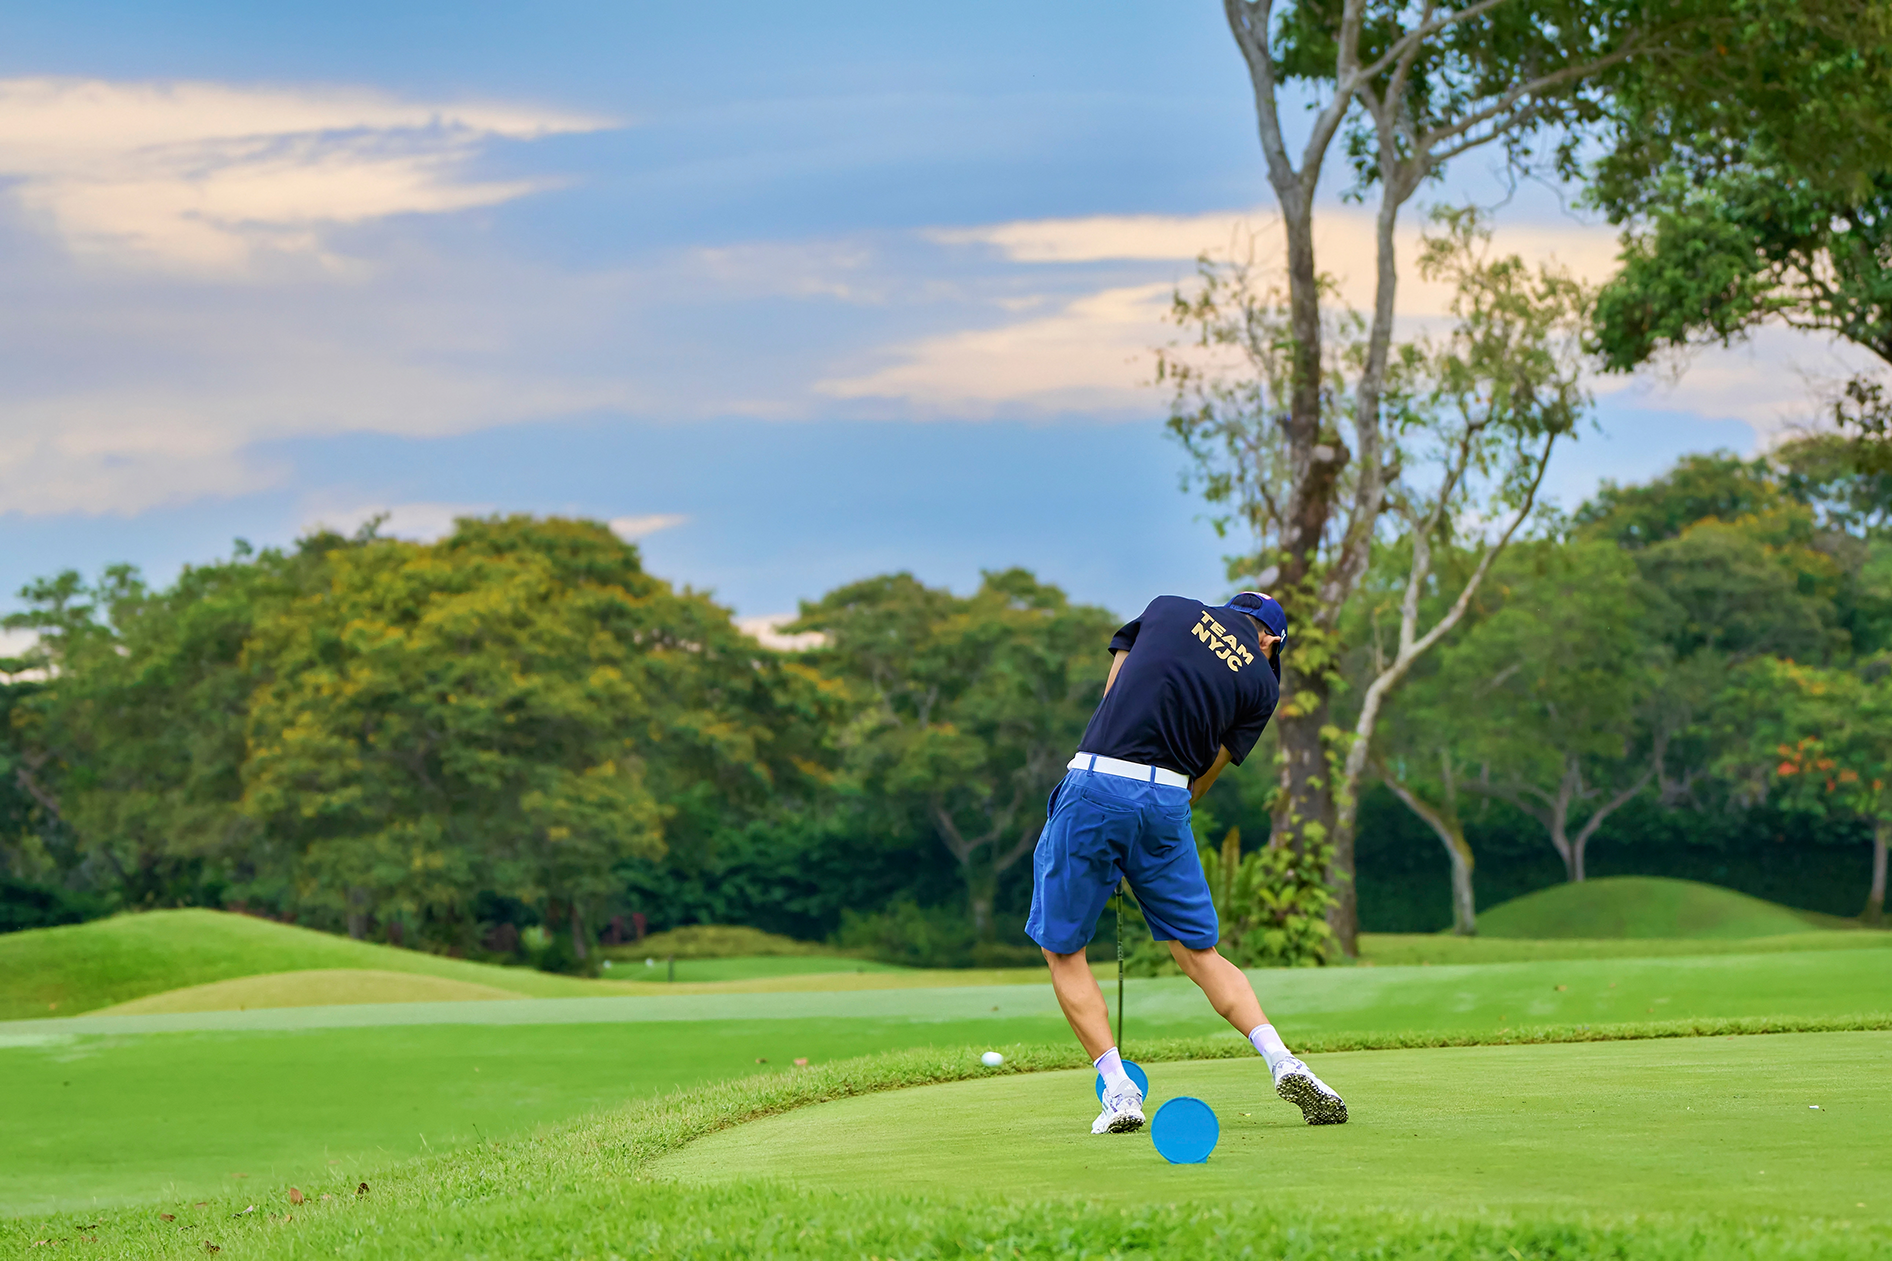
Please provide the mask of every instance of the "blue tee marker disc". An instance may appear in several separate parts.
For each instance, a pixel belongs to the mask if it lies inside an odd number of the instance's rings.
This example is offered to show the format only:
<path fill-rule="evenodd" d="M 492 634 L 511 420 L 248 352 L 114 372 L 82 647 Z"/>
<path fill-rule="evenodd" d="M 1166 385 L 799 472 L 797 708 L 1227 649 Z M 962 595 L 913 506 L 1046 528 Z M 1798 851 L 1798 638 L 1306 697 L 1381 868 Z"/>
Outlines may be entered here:
<path fill-rule="evenodd" d="M 1157 1152 L 1172 1164 L 1204 1163 L 1219 1141 L 1219 1122 L 1210 1106 L 1198 1098 L 1183 1096 L 1171 1099 L 1158 1110 L 1150 1124 L 1151 1137 Z"/>
<path fill-rule="evenodd" d="M 1138 1064 L 1123 1059 L 1122 1066 L 1126 1074 L 1136 1085 L 1141 1093 L 1147 1098 L 1149 1091 L 1148 1076 Z M 1097 1097 L 1101 1103 L 1105 1089 L 1102 1074 L 1098 1073 L 1095 1079 L 1094 1086 Z"/>

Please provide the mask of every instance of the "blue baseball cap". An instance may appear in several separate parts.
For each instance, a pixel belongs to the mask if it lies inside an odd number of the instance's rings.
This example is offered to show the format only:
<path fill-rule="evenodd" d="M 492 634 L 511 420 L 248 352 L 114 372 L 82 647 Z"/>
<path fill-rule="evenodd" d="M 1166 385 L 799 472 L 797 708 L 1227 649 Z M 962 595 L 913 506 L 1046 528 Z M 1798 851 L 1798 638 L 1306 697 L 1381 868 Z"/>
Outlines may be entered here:
<path fill-rule="evenodd" d="M 1278 679 L 1280 674 L 1279 655 L 1286 647 L 1289 639 L 1287 615 L 1281 604 L 1271 596 L 1264 593 L 1245 591 L 1234 595 L 1222 608 L 1248 615 L 1257 620 L 1280 640 L 1269 658 L 1270 667 Z"/>

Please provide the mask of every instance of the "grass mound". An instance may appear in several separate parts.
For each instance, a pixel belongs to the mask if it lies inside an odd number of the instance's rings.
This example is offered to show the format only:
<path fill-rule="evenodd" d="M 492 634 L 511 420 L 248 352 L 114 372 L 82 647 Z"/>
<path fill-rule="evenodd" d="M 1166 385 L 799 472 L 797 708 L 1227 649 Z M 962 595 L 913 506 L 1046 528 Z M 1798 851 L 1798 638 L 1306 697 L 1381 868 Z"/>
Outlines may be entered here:
<path fill-rule="evenodd" d="M 1558 885 L 1507 901 L 1478 915 L 1479 935 L 1498 938 L 1681 939 L 1733 939 L 1769 937 L 1818 931 L 1808 914 L 1717 886 L 1677 879 L 1625 876 Z"/>
<path fill-rule="evenodd" d="M 1302 1261 L 1350 1254 L 1390 1258 L 1511 1258 L 1892 1257 L 1884 1206 L 1848 1217 L 1795 1210 L 1777 1217 L 1750 1202 L 1731 1213 L 1636 1211 L 1643 1201 L 1591 1211 L 1555 1197 L 1527 1212 L 1481 1205 L 1471 1212 L 1390 1207 L 1349 1169 L 1326 1203 L 1270 1194 L 1273 1152 L 1237 1194 L 1197 1203 L 1184 1188 L 1140 1184 L 1135 1194 L 1095 1197 L 1080 1180 L 1052 1195 L 957 1188 L 947 1192 L 805 1190 L 777 1181 L 696 1187 L 654 1180 L 657 1162 L 695 1139 L 795 1108 L 912 1086 L 1084 1066 L 1075 1047 L 1016 1047 L 1002 1070 L 982 1069 L 973 1048 L 911 1051 L 708 1086 L 610 1111 L 536 1134 L 388 1167 L 349 1163 L 299 1189 L 260 1180 L 198 1202 L 175 1194 L 150 1205 L 0 1222 L 0 1238 L 25 1254 L 37 1243 L 100 1243 L 113 1255 L 133 1259 L 203 1256 L 207 1247 L 247 1256 L 568 1258 L 574 1256 L 1187 1256 L 1253 1253 Z M 1296 1139 L 1368 1145 L 1378 1137 L 1359 1115 L 1351 1126 L 1329 1131 L 1293 1130 Z M 1136 1048 L 1148 1064 L 1196 1057 L 1204 1043 L 1182 1042 Z M 1430 1089 L 1413 1093 L 1447 1116 L 1465 1097 Z M 1502 1163 L 1469 1167 L 1456 1156 L 1445 1164 L 1469 1177 L 1502 1170 Z M 1591 1128 L 1585 1141 L 1599 1161 L 1610 1153 L 1606 1134 Z M 1252 1052 L 1230 1037 L 1223 1049 L 1252 1063 Z M 1695 1155 L 1692 1151 L 1661 1174 L 1671 1182 Z M 1794 1119 L 1814 1126 L 1828 1118 L 1801 1108 Z M 1765 1048 L 1802 1057 L 1799 1041 Z M 1771 1164 L 1741 1173 L 1751 1185 Z"/>
<path fill-rule="evenodd" d="M 613 984 L 464 961 L 353 940 L 289 925 L 204 908 L 127 914 L 87 923 L 0 935 L 0 1020 L 73 1015 L 176 989 L 243 977 L 321 969 L 361 969 L 429 976 L 508 991 L 522 996 L 569 996 L 633 991 Z"/>
<path fill-rule="evenodd" d="M 653 957 L 660 961 L 673 954 L 676 959 L 720 959 L 773 956 L 838 956 L 838 952 L 828 947 L 745 926 L 731 925 L 694 925 L 652 934 L 635 943 L 606 948 L 606 955 L 613 958 L 638 959 Z"/>
<path fill-rule="evenodd" d="M 518 1000 L 523 995 L 493 986 L 420 974 L 368 969 L 315 969 L 244 977 L 167 991 L 108 1007 L 98 1014 L 118 1015 L 246 1010 L 266 1008 L 451 1001 Z"/>

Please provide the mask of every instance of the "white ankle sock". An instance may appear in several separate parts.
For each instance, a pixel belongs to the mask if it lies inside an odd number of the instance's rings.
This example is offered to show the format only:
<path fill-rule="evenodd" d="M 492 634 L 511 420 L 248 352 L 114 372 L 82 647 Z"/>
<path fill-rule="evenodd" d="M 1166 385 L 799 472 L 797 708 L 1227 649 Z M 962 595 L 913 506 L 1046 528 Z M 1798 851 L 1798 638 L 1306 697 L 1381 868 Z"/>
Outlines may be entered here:
<path fill-rule="evenodd" d="M 1094 1061 L 1094 1065 L 1104 1079 L 1106 1094 L 1126 1086 L 1134 1087 L 1134 1084 L 1122 1067 L 1121 1057 L 1117 1048 L 1113 1047 Z"/>
<path fill-rule="evenodd" d="M 1279 1061 L 1292 1057 L 1272 1024 L 1265 1023 L 1258 1026 L 1248 1034 L 1248 1040 L 1267 1063 L 1271 1071 Z"/>

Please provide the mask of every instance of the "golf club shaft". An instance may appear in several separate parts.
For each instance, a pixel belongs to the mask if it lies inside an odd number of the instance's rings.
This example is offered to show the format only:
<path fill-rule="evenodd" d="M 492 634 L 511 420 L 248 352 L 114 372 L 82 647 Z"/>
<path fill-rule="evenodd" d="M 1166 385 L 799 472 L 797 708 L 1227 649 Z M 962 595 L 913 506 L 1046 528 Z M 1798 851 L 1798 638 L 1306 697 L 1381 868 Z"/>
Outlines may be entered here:
<path fill-rule="evenodd" d="M 1123 933 L 1122 932 L 1122 886 L 1121 881 L 1117 893 L 1116 936 L 1116 950 L 1118 978 L 1116 1043 L 1121 1048 L 1123 1040 L 1124 972 Z"/>

